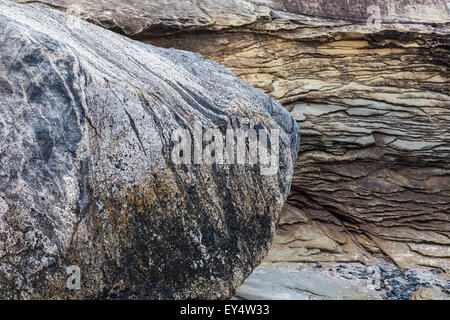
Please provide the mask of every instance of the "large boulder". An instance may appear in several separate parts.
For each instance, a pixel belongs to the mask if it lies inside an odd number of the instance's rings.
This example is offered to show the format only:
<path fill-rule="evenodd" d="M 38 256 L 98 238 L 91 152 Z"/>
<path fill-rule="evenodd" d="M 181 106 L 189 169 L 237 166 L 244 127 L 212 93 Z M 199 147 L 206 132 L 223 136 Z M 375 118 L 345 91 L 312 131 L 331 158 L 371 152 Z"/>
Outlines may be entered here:
<path fill-rule="evenodd" d="M 283 204 L 289 192 L 299 141 L 298 125 L 280 104 L 236 77 L 232 72 L 193 53 L 158 48 L 135 41 L 57 11 L 0 0 L 0 142 L 0 298 L 16 299 L 65 298 L 147 298 L 170 299 L 231 297 L 237 287 L 261 261 L 267 252 Z M 270 157 L 257 157 L 255 162 L 232 162 L 231 151 L 252 151 L 250 141 L 258 143 L 257 152 L 272 152 Z M 226 149 L 226 162 L 219 161 L 221 135 L 234 130 L 249 134 L 249 139 L 236 134 L 235 145 Z M 199 133 L 204 162 L 190 162 L 188 157 L 189 137 Z M 277 159 L 275 170 L 269 170 L 266 160 Z M 270 143 L 264 146 L 264 134 Z"/>
<path fill-rule="evenodd" d="M 449 42 L 450 4 L 444 0 L 320 0 L 316 1 L 284 0 L 210 0 L 106 1 L 18 0 L 49 6 L 72 13 L 101 26 L 145 42 L 165 47 L 174 47 L 197 52 L 228 67 L 246 81 L 279 100 L 290 110 L 302 129 L 303 141 L 294 176 L 293 187 L 269 261 L 358 261 L 374 255 L 388 257 L 404 268 L 416 265 L 450 268 L 450 147 Z"/>

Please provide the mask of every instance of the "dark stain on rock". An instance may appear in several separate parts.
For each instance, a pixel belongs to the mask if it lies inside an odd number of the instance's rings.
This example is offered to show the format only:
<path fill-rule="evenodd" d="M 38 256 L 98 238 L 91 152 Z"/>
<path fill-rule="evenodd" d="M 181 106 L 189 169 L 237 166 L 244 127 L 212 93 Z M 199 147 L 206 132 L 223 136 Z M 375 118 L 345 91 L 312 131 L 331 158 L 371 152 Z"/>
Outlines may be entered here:
<path fill-rule="evenodd" d="M 13 89 L 10 83 L 4 79 L 0 77 L 0 95 L 3 96 L 9 96 L 13 94 Z"/>

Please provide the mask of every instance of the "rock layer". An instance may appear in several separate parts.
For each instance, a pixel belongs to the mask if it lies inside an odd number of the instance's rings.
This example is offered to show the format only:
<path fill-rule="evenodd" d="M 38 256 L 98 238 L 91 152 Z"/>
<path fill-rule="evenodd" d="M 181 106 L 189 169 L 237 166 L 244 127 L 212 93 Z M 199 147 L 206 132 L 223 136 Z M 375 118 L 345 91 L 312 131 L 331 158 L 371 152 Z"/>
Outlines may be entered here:
<path fill-rule="evenodd" d="M 297 210 L 296 214 L 315 224 L 295 222 L 281 226 L 272 256 L 274 260 L 302 261 L 325 260 L 351 261 L 373 255 L 388 257 L 404 268 L 415 265 L 432 266 L 448 269 L 450 262 L 450 160 L 449 32 L 450 10 L 448 2 L 441 0 L 334 0 L 304 1 L 260 0 L 136 1 L 64 1 L 50 0 L 32 1 L 21 0 L 65 10 L 101 26 L 145 42 L 165 47 L 174 47 L 197 52 L 230 68 L 243 79 L 279 100 L 288 108 L 303 130 L 304 136 L 296 169 L 287 215 Z M 304 229 L 310 236 L 300 236 Z"/>
<path fill-rule="evenodd" d="M 230 71 L 193 53 L 158 48 L 129 39 L 54 10 L 0 1 L 0 97 L 0 297 L 12 299 L 63 298 L 143 298 L 171 299 L 231 297 L 237 287 L 259 263 L 267 252 L 283 203 L 288 194 L 298 150 L 299 133 L 297 124 L 281 105 L 239 79 Z M 262 175 L 259 166 L 243 165 L 176 165 L 171 155 L 173 144 L 171 133 L 181 128 L 191 133 L 196 121 L 206 128 L 225 129 L 252 126 L 280 132 L 280 166 L 276 175 Z M 81 287 L 77 290 L 77 267 L 81 273 Z"/>
<path fill-rule="evenodd" d="M 264 263 L 259 266 L 255 270 L 239 289 L 236 295 L 236 299 L 249 300 L 355 300 L 381 300 L 381 294 L 374 290 L 370 290 L 355 281 L 354 283 L 342 279 L 334 278 L 313 269 L 301 269 L 301 266 L 294 264 L 284 265 Z"/>

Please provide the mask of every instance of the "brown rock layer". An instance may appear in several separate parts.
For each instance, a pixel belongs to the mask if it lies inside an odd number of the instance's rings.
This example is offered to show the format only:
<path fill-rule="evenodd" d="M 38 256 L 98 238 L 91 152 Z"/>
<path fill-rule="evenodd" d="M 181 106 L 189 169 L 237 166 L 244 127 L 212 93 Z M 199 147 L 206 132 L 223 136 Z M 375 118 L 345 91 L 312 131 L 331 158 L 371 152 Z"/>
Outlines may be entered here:
<path fill-rule="evenodd" d="M 449 75 L 450 39 L 449 34 L 450 4 L 442 0 L 360 0 L 278 1 L 274 0 L 234 1 L 207 0 L 191 1 L 67 1 L 45 0 L 41 1 L 19 1 L 42 4 L 70 12 L 96 24 L 145 42 L 164 47 L 174 47 L 197 52 L 228 67 L 243 79 L 285 104 L 298 122 L 302 131 L 302 144 L 295 174 L 292 194 L 280 225 L 273 249 L 268 259 L 272 261 L 351 261 L 364 259 L 371 254 L 388 256 L 401 267 L 416 265 L 433 266 L 448 270 L 450 263 L 450 104 Z"/>

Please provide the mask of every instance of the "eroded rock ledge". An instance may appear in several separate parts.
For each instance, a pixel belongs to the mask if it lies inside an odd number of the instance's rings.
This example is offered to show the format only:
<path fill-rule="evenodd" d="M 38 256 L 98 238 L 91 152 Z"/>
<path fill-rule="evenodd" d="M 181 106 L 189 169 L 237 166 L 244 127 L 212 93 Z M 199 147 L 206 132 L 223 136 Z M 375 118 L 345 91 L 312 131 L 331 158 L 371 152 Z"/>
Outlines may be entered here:
<path fill-rule="evenodd" d="M 174 47 L 197 52 L 228 67 L 243 79 L 281 101 L 292 113 L 303 131 L 303 140 L 295 173 L 292 193 L 270 259 L 284 261 L 361 260 L 374 254 L 391 258 L 398 266 L 406 268 L 412 265 L 433 266 L 448 269 L 450 261 L 450 156 L 449 35 L 450 5 L 444 0 L 414 0 L 392 1 L 383 0 L 319 1 L 234 0 L 164 1 L 44 1 L 20 1 L 44 5 L 70 12 L 96 24 L 145 42 L 165 47 Z"/>

